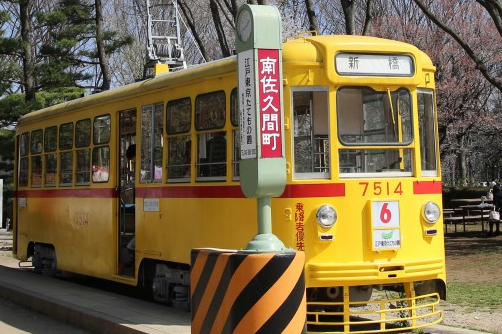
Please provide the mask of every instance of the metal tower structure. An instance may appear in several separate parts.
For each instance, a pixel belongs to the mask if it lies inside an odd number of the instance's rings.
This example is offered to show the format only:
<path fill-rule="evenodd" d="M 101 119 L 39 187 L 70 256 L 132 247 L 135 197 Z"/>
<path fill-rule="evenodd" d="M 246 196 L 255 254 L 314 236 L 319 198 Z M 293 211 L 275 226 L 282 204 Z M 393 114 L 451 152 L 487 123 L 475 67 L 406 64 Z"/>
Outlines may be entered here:
<path fill-rule="evenodd" d="M 147 60 L 144 71 L 145 78 L 154 76 L 172 69 L 186 68 L 186 63 L 184 57 L 183 48 L 181 45 L 178 5 L 176 0 L 146 0 L 147 5 L 148 27 Z"/>

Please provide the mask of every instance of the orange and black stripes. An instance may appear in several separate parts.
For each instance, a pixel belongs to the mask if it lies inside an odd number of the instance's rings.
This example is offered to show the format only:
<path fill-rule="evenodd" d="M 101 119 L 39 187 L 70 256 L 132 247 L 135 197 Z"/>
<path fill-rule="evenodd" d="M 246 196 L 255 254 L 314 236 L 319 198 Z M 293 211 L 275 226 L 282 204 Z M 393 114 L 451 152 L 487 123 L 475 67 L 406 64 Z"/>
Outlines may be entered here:
<path fill-rule="evenodd" d="M 306 321 L 305 284 L 303 275 L 304 259 L 304 254 L 300 252 L 260 253 L 222 251 L 210 249 L 192 250 L 191 298 L 192 304 L 192 334 L 247 334 L 254 333 L 269 334 L 282 333 L 287 334 L 306 333 Z"/>

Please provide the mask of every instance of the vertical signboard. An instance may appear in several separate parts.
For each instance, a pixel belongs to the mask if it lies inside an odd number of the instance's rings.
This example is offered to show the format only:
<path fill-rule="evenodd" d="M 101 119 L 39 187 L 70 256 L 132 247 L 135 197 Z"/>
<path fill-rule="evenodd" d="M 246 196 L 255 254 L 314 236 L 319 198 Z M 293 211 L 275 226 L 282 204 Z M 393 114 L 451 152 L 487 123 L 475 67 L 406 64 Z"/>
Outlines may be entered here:
<path fill-rule="evenodd" d="M 241 160 L 252 159 L 257 157 L 256 124 L 256 116 L 255 83 L 254 75 L 255 73 L 254 50 L 252 49 L 238 54 L 238 77 L 240 117 L 240 144 Z"/>
<path fill-rule="evenodd" d="M 240 115 L 240 174 L 241 188 L 247 197 L 263 197 L 280 196 L 284 190 L 286 183 L 286 164 L 284 156 L 284 140 L 282 96 L 282 56 L 281 27 L 280 14 L 275 6 L 243 5 L 238 11 L 236 25 L 236 44 L 238 63 L 238 88 Z"/>
<path fill-rule="evenodd" d="M 279 71 L 279 50 L 258 49 L 258 80 L 260 108 L 261 132 L 260 144 L 261 146 L 261 158 L 282 158 L 282 128 L 281 105 L 281 85 Z"/>

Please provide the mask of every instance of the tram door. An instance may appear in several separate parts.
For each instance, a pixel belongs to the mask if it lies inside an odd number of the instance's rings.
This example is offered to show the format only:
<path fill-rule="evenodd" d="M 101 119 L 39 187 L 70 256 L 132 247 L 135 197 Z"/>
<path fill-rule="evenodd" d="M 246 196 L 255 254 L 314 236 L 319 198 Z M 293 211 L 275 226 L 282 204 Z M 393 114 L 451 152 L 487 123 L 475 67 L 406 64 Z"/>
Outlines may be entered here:
<path fill-rule="evenodd" d="M 119 198 L 118 240 L 118 274 L 133 277 L 135 274 L 135 179 L 136 157 L 136 109 L 119 111 L 119 145 L 118 152 Z"/>

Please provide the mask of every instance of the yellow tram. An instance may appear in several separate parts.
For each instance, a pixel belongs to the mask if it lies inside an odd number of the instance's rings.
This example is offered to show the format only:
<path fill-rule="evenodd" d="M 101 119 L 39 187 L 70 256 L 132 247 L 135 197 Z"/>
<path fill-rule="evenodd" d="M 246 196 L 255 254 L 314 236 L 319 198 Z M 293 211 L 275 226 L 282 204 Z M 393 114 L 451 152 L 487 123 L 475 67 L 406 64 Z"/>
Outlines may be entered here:
<path fill-rule="evenodd" d="M 283 46 L 284 131 L 287 183 L 283 196 L 272 199 L 273 233 L 289 248 L 305 252 L 305 277 L 307 292 L 307 322 L 309 332 L 357 332 L 359 324 L 377 324 L 381 330 L 415 328 L 440 322 L 443 314 L 435 307 L 445 296 L 445 264 L 442 217 L 441 180 L 435 99 L 434 67 L 429 57 L 411 44 L 363 36 L 309 36 L 286 41 Z M 32 261 L 35 270 L 43 273 L 72 272 L 149 288 L 155 299 L 181 309 L 189 309 L 190 249 L 204 247 L 243 249 L 257 232 L 255 200 L 244 197 L 239 184 L 239 137 L 236 57 L 230 57 L 46 108 L 23 116 L 17 125 L 14 253 L 20 261 Z"/>

